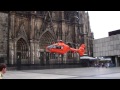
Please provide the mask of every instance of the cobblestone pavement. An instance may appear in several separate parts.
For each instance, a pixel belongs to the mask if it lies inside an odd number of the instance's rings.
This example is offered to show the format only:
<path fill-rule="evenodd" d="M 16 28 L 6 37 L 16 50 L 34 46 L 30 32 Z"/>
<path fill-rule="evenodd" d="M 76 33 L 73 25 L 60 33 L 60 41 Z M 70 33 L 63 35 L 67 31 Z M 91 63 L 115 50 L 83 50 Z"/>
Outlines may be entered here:
<path fill-rule="evenodd" d="M 8 72 L 4 75 L 4 79 L 120 79 L 120 67 L 106 68 L 102 68 L 102 67 L 100 68 L 91 67 L 87 68 L 73 68 L 57 69 L 53 69 L 37 70 L 26 70 L 16 71 L 18 70 L 6 71 Z"/>

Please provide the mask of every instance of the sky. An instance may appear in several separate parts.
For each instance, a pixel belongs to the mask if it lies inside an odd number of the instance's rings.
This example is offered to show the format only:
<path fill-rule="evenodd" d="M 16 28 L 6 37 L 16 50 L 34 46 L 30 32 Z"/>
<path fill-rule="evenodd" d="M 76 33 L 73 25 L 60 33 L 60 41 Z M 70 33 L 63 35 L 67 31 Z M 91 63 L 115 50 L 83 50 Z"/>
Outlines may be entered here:
<path fill-rule="evenodd" d="M 94 38 L 96 39 L 105 38 L 103 37 L 108 37 L 108 32 L 113 31 L 119 29 L 120 29 L 120 11 L 88 11 L 89 15 L 90 23 L 91 30 L 94 34 Z"/>

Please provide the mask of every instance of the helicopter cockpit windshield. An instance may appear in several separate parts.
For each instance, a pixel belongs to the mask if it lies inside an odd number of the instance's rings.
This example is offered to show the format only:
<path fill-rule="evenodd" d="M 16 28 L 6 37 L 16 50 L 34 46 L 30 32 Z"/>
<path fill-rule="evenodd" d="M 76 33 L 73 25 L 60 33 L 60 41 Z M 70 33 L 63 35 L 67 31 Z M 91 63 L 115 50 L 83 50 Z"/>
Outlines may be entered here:
<path fill-rule="evenodd" d="M 51 45 L 47 47 L 48 49 L 55 48 L 55 45 Z"/>
<path fill-rule="evenodd" d="M 51 49 L 63 49 L 63 47 L 61 46 L 55 45 L 51 45 L 46 48 Z"/>

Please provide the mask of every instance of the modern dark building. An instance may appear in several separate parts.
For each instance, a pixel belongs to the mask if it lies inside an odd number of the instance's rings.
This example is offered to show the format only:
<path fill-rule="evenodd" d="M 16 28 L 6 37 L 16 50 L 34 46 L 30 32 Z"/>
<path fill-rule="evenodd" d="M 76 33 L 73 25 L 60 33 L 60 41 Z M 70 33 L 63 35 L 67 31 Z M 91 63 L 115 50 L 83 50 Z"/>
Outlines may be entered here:
<path fill-rule="evenodd" d="M 94 40 L 93 43 L 93 49 L 94 57 L 107 57 L 111 58 L 113 64 L 117 65 L 115 66 L 120 66 L 120 30 L 114 30 L 116 31 L 112 31 L 107 34 L 110 36 L 103 38 Z"/>
<path fill-rule="evenodd" d="M 107 34 L 109 34 L 109 36 L 120 34 L 120 29 L 118 30 L 111 31 Z"/>

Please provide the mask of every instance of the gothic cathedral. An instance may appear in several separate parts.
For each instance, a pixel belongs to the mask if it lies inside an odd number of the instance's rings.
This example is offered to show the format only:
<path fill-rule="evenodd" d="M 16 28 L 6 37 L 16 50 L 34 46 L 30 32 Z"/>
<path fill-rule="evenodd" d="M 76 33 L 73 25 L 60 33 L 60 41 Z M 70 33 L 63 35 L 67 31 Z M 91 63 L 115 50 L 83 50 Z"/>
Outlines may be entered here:
<path fill-rule="evenodd" d="M 45 51 L 46 46 L 58 41 L 59 40 L 63 40 L 64 42 L 72 47 L 77 48 L 82 44 L 80 43 L 85 43 L 86 45 L 86 53 L 90 56 L 94 55 L 93 54 L 93 44 L 92 42 L 94 38 L 93 32 L 92 34 L 91 30 L 90 25 L 88 12 L 82 11 L 1 11 L 0 14 L 0 61 L 5 60 L 5 63 L 12 65 L 17 65 L 15 64 L 20 63 L 22 65 L 37 64 L 41 64 L 41 65 L 45 64 L 49 64 L 64 63 L 68 63 L 76 61 L 76 63 L 79 59 L 79 55 L 71 52 L 67 53 L 63 56 L 52 53 L 52 54 Z M 61 57 L 63 58 L 61 62 Z"/>

